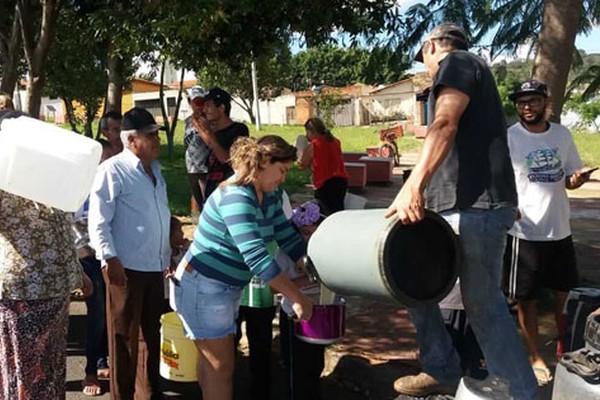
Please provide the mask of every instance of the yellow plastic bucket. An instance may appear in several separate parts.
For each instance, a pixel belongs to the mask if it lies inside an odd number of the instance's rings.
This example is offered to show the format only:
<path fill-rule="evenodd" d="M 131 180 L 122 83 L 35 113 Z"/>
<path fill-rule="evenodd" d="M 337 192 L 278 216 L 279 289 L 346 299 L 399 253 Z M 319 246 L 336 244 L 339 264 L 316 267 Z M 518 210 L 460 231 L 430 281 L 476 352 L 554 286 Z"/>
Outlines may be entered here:
<path fill-rule="evenodd" d="M 181 382 L 192 382 L 197 381 L 197 369 L 198 355 L 196 347 L 193 341 L 185 337 L 182 324 L 175 311 L 161 315 L 161 352 L 159 372 L 162 377 L 169 380 Z"/>

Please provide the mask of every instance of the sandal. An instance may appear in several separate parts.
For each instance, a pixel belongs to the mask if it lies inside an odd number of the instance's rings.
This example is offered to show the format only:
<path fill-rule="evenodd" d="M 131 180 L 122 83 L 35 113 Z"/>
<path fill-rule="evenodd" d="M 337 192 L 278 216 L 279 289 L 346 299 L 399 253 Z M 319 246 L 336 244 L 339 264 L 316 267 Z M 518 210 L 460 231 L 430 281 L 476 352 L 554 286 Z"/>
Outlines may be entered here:
<path fill-rule="evenodd" d="M 553 379 L 553 377 L 550 371 L 547 367 L 543 367 L 539 366 L 537 367 L 533 367 L 534 374 L 537 380 L 538 385 L 539 387 L 543 387 L 549 384 Z"/>
<path fill-rule="evenodd" d="M 99 381 L 98 381 L 97 377 L 88 374 L 82 382 L 83 391 L 82 389 L 83 395 L 92 396 L 98 396 L 102 394 L 102 388 Z"/>
<path fill-rule="evenodd" d="M 109 368 L 101 368 L 97 370 L 97 377 L 100 379 L 108 379 L 110 376 Z"/>
<path fill-rule="evenodd" d="M 600 383 L 600 354 L 584 349 L 573 352 L 565 353 L 559 361 L 568 371 L 579 376 L 587 382 L 595 385 Z"/>

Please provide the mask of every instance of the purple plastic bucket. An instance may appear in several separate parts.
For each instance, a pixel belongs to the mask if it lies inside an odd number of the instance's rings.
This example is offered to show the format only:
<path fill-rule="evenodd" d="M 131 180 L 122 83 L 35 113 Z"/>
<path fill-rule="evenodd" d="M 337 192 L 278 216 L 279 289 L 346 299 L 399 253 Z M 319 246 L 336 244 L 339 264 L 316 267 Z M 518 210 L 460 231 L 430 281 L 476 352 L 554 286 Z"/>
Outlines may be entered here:
<path fill-rule="evenodd" d="M 310 320 L 306 321 L 297 321 L 295 325 L 295 334 L 299 339 L 308 343 L 327 345 L 333 343 L 342 338 L 345 332 L 345 313 L 346 305 L 343 300 L 335 304 L 325 305 L 314 305 L 313 314 Z"/>

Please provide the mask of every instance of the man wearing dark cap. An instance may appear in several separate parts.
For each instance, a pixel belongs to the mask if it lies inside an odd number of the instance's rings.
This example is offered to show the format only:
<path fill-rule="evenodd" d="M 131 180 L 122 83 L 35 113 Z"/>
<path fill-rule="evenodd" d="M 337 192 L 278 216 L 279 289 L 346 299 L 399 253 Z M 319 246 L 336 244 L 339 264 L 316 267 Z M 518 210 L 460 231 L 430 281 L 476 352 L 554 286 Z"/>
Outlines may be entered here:
<path fill-rule="evenodd" d="M 538 349 L 537 300 L 543 287 L 553 289 L 555 297 L 555 313 L 559 335 L 565 334 L 564 329 L 558 324 L 569 290 L 578 285 L 578 275 L 569 219 L 569 204 L 565 189 L 576 189 L 590 179 L 591 169 L 584 167 L 568 129 L 561 125 L 549 122 L 546 117 L 549 106 L 548 90 L 545 84 L 535 80 L 529 80 L 518 84 L 508 98 L 514 102 L 520 120 L 508 129 L 508 144 L 515 174 L 519 203 L 520 217 L 509 231 L 505 254 L 503 288 L 507 297 L 517 300 L 518 319 L 539 386 L 547 385 L 552 378 L 549 370 Z"/>
<path fill-rule="evenodd" d="M 107 287 L 107 316 L 109 343 L 111 399 L 130 400 L 134 398 L 155 399 L 162 398 L 159 382 L 160 328 L 160 314 L 163 307 L 163 274 L 170 265 L 169 227 L 170 219 L 166 187 L 157 159 L 160 149 L 159 131 L 164 127 L 157 125 L 151 113 L 141 108 L 134 108 L 123 115 L 121 136 L 124 146 L 124 151 L 100 164 L 91 190 L 88 227 L 91 244 L 103 267 L 103 273 Z M 140 329 L 147 349 L 147 359 L 138 366 L 138 336 Z"/>
<path fill-rule="evenodd" d="M 507 231 L 513 224 L 516 214 L 517 198 L 513 172 L 507 144 L 506 127 L 502 105 L 493 77 L 484 60 L 468 52 L 468 41 L 462 29 L 456 25 L 445 23 L 434 28 L 427 36 L 415 59 L 423 62 L 433 82 L 429 98 L 429 126 L 420 157 L 413 171 L 388 209 L 387 216 L 394 216 L 407 225 L 423 220 L 425 207 L 441 214 L 453 227 L 458 235 L 462 259 L 458 269 L 462 296 L 466 312 L 484 355 L 490 373 L 508 381 L 513 398 L 521 400 L 534 400 L 537 394 L 537 385 L 523 345 L 508 309 L 501 289 L 502 261 Z M 423 372 L 415 376 L 402 377 L 395 382 L 394 387 L 397 392 L 414 396 L 424 396 L 435 393 L 453 394 L 462 374 L 459 357 L 446 330 L 438 305 L 432 305 L 408 310 L 417 330 Z"/>
<path fill-rule="evenodd" d="M 189 104 L 193 114 L 185 119 L 184 137 L 185 157 L 188 178 L 192 195 L 197 206 L 197 210 L 201 212 L 204 200 L 204 195 L 208 169 L 207 163 L 210 149 L 202 139 L 192 121 L 195 116 L 199 117 L 203 115 L 205 97 L 207 93 L 205 89 L 199 86 L 192 86 L 187 92 Z"/>
<path fill-rule="evenodd" d="M 229 164 L 229 151 L 231 146 L 238 137 L 249 136 L 249 131 L 245 124 L 235 122 L 230 118 L 231 104 L 231 96 L 221 88 L 216 87 L 211 89 L 205 97 L 204 111 L 204 115 L 195 115 L 192 120 L 202 139 L 211 150 L 207 163 L 208 171 L 205 194 L 205 198 L 208 198 L 213 191 L 217 188 L 219 184 L 234 173 Z"/>

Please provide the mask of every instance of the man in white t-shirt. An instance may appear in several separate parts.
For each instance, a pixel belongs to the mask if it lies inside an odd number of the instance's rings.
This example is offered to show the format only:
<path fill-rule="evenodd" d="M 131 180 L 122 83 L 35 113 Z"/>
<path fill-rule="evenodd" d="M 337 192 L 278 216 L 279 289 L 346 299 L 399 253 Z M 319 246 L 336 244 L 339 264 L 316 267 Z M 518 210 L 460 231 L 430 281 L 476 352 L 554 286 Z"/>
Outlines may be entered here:
<path fill-rule="evenodd" d="M 547 121 L 546 114 L 549 103 L 547 86 L 539 81 L 532 80 L 519 83 L 509 97 L 515 104 L 520 120 L 508 129 L 508 143 L 515 176 L 519 202 L 519 216 L 513 227 L 509 230 L 504 262 L 503 289 L 509 298 L 517 300 L 518 319 L 530 355 L 530 359 L 540 386 L 547 384 L 553 378 L 538 350 L 537 301 L 540 289 L 546 286 L 554 291 L 557 328 L 561 330 L 558 323 L 568 291 L 578 284 L 576 261 L 569 220 L 570 215 L 569 204 L 565 189 L 575 189 L 589 180 L 592 169 L 584 167 L 567 127 Z"/>

